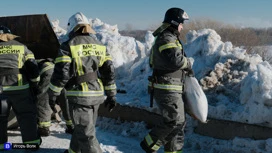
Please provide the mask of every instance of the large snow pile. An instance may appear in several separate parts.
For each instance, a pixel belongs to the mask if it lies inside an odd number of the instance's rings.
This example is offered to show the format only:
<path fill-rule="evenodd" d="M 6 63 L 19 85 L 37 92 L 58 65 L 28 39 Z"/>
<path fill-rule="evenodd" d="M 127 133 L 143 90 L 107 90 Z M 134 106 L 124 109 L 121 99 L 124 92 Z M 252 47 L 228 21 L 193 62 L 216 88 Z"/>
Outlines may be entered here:
<path fill-rule="evenodd" d="M 209 117 L 224 119 L 248 123 L 259 124 L 272 127 L 271 121 L 272 109 L 271 110 L 272 94 L 272 82 L 271 71 L 272 73 L 271 65 L 267 62 L 262 60 L 260 56 L 256 54 L 252 55 L 247 53 L 244 49 L 238 47 L 234 48 L 230 42 L 223 43 L 220 39 L 220 36 L 213 30 L 206 29 L 198 31 L 192 31 L 187 34 L 187 41 L 186 50 L 188 55 L 194 58 L 195 62 L 193 67 L 208 97 L 209 103 Z"/>
<path fill-rule="evenodd" d="M 262 60 L 260 56 L 256 54 L 247 54 L 244 48 L 234 47 L 231 42 L 222 42 L 220 37 L 213 29 L 205 29 L 197 31 L 190 31 L 186 37 L 188 43 L 183 46 L 187 55 L 193 62 L 193 66 L 196 76 L 203 88 L 207 96 L 209 104 L 209 117 L 263 125 L 272 127 L 271 119 L 272 113 L 272 66 L 267 62 Z M 102 43 L 106 45 L 109 52 L 112 55 L 117 75 L 117 85 L 119 89 L 126 90 L 127 94 L 118 94 L 119 102 L 125 105 L 131 105 L 148 109 L 149 103 L 149 96 L 147 93 L 147 78 L 151 73 L 148 62 L 148 58 L 154 38 L 151 31 L 147 32 L 144 42 L 138 41 L 131 37 L 121 36 L 116 25 L 112 26 L 105 23 L 98 19 L 89 19 L 93 28 L 97 33 L 97 37 Z M 61 43 L 66 38 L 63 32 L 59 37 Z M 58 23 L 54 22 L 54 26 L 58 27 Z"/>

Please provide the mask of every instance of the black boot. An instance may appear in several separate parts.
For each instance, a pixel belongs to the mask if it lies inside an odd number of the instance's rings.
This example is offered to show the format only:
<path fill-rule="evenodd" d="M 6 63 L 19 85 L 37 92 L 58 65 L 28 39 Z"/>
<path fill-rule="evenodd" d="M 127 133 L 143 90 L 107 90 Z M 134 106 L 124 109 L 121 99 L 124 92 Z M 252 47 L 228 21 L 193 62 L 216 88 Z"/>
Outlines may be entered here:
<path fill-rule="evenodd" d="M 66 150 L 62 153 L 70 153 L 68 152 L 70 151 Z"/>
<path fill-rule="evenodd" d="M 50 134 L 50 132 L 49 127 L 39 127 L 38 130 L 38 134 L 43 137 L 49 136 Z"/>
<path fill-rule="evenodd" d="M 73 134 L 74 130 L 74 127 L 71 125 L 66 125 L 67 129 L 66 127 L 65 133 L 72 134 Z"/>
<path fill-rule="evenodd" d="M 146 142 L 144 141 L 145 140 L 141 141 L 140 145 L 143 150 L 147 153 L 158 153 L 154 150 L 153 150 L 147 146 Z"/>

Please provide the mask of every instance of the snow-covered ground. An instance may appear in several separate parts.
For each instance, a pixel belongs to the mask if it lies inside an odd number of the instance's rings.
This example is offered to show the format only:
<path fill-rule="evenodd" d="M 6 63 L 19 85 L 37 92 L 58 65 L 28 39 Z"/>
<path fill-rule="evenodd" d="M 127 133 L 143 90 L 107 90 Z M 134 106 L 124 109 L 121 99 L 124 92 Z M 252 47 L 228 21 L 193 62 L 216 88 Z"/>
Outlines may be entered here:
<path fill-rule="evenodd" d="M 144 133 L 140 131 L 147 131 L 142 123 L 121 123 L 118 121 L 110 120 L 106 118 L 101 118 L 101 116 L 98 120 L 97 125 L 96 131 L 97 129 L 97 137 L 100 143 L 101 149 L 102 147 L 103 152 L 112 153 L 134 153 L 141 152 L 139 144 L 140 139 L 139 136 L 144 136 Z M 36 152 L 43 153 L 60 153 L 65 151 L 69 146 L 71 135 L 65 133 L 65 128 L 64 130 L 65 122 L 59 123 L 61 124 L 53 123 L 50 129 L 51 131 L 51 135 L 47 137 L 42 138 L 43 142 L 39 151 Z M 20 132 L 17 128 L 17 130 L 10 130 L 9 133 L 10 137 L 9 138 L 9 142 L 14 142 L 19 143 L 23 142 L 21 140 Z M 14 149 L 5 152 L 12 153 L 18 153 L 23 152 L 26 150 Z"/>
<path fill-rule="evenodd" d="M 222 42 L 220 37 L 213 29 L 205 29 L 197 31 L 190 31 L 187 35 L 187 44 L 184 45 L 185 53 L 191 58 L 196 76 L 207 96 L 209 105 L 209 109 L 208 116 L 213 118 L 229 120 L 272 127 L 272 66 L 267 62 L 262 60 L 260 56 L 256 54 L 252 55 L 247 54 L 243 48 L 233 46 L 231 42 Z M 117 78 L 117 87 L 122 90 L 126 90 L 128 94 L 117 94 L 117 101 L 123 105 L 128 105 L 138 107 L 152 111 L 156 111 L 156 108 L 149 108 L 149 96 L 147 93 L 147 78 L 151 73 L 148 62 L 148 58 L 154 38 L 151 31 L 147 32 L 144 42 L 140 42 L 131 37 L 126 37 L 119 34 L 117 25 L 111 25 L 104 23 L 98 19 L 90 19 L 90 22 L 97 33 L 97 37 L 101 42 L 107 46 L 108 50 L 112 56 L 116 68 Z M 194 153 L 272 153 L 272 139 L 262 140 L 255 140 L 237 137 L 232 140 L 222 140 L 200 135 L 193 132 L 196 122 L 188 116 L 187 121 L 184 152 Z M 148 132 L 143 122 L 121 122 L 117 120 L 99 117 L 97 124 L 97 137 L 104 152 L 113 153 L 142 153 L 139 143 Z M 69 135 L 65 134 L 62 125 L 53 124 L 51 128 L 52 135 L 43 139 L 43 143 L 39 152 L 63 152 L 69 145 Z M 61 43 L 67 38 L 65 35 L 66 31 L 60 27 L 58 21 L 52 21 L 52 25 Z M 11 136 L 9 138 L 9 142 L 21 142 L 18 131 L 9 131 Z M 159 152 L 163 152 L 163 148 Z"/>
<path fill-rule="evenodd" d="M 97 132 L 97 137 L 100 143 L 103 152 L 108 153 L 145 153 L 140 149 L 139 143 L 142 139 L 147 133 L 148 129 L 145 128 L 145 124 L 141 122 L 121 122 L 117 120 L 99 117 L 96 128 Z M 272 153 L 272 139 L 262 140 L 254 140 L 242 138 L 236 138 L 232 140 L 222 140 L 204 136 L 196 134 L 192 131 L 192 125 L 187 125 L 185 132 L 186 133 L 185 140 L 184 153 Z M 48 137 L 42 137 L 43 142 L 40 149 L 35 152 L 40 153 L 61 153 L 69 147 L 69 141 L 71 136 L 69 134 L 65 134 L 64 129 L 64 122 L 59 124 L 53 123 L 51 127 L 52 134 Z M 9 142 L 21 143 L 21 138 L 20 133 L 18 130 L 9 131 Z M 25 150 L 10 150 L 8 151 L 3 151 L 6 153 L 25 153 Z M 163 147 L 157 152 L 159 153 L 163 153 Z"/>

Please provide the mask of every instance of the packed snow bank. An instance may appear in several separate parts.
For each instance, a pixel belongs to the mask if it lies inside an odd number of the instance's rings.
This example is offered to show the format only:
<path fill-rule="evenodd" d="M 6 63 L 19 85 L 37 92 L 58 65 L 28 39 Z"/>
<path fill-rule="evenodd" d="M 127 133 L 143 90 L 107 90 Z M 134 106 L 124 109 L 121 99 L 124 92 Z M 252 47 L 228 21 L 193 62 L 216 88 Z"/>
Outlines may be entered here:
<path fill-rule="evenodd" d="M 234 47 L 231 42 L 222 42 L 220 37 L 213 29 L 203 29 L 198 31 L 190 31 L 187 35 L 187 44 L 184 45 L 184 49 L 187 55 L 193 62 L 193 66 L 196 76 L 203 88 L 207 96 L 209 104 L 209 117 L 221 119 L 230 120 L 247 123 L 258 124 L 271 127 L 272 105 L 272 70 L 271 65 L 267 62 L 262 60 L 260 56 L 256 54 L 247 54 L 244 48 Z M 112 26 L 105 23 L 98 19 L 90 19 L 93 28 L 97 33 L 97 37 L 102 43 L 106 45 L 108 50 L 112 56 L 116 68 L 117 78 L 116 77 L 118 89 L 126 90 L 127 94 L 117 94 L 118 100 L 121 104 L 142 107 L 148 109 L 149 103 L 149 96 L 147 93 L 147 77 L 152 74 L 148 62 L 148 58 L 154 39 L 152 32 L 148 31 L 143 42 L 138 41 L 131 37 L 121 36 L 116 25 Z M 62 35 L 57 35 L 61 43 L 65 37 L 64 32 Z"/>
<path fill-rule="evenodd" d="M 67 34 L 66 36 L 67 31 L 59 26 L 59 20 L 53 20 L 52 22 L 51 20 L 51 25 L 60 43 L 61 43 L 66 40 L 67 40 Z"/>
<path fill-rule="evenodd" d="M 195 72 L 207 94 L 209 103 L 209 116 L 215 118 L 224 119 L 248 123 L 259 124 L 271 127 L 271 105 L 272 100 L 271 95 L 272 88 L 271 65 L 267 62 L 262 60 L 260 56 L 256 54 L 252 55 L 246 53 L 244 49 L 236 47 L 234 48 L 230 42 L 223 43 L 220 38 L 220 37 L 214 30 L 204 29 L 205 30 L 192 31 L 187 34 L 187 41 L 188 43 L 185 48 L 188 55 L 194 58 L 194 67 Z"/>

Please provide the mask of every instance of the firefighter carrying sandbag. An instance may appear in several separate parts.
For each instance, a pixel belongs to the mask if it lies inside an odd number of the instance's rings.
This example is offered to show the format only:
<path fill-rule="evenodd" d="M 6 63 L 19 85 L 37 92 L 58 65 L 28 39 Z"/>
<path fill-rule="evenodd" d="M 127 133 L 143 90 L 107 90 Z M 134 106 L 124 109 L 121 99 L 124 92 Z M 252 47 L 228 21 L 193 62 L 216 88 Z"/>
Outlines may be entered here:
<path fill-rule="evenodd" d="M 182 99 L 184 76 L 186 74 L 192 76 L 194 75 L 190 61 L 185 55 L 182 44 L 179 38 L 180 33 L 183 28 L 184 21 L 189 19 L 188 15 L 183 9 L 177 8 L 171 8 L 166 11 L 164 20 L 162 24 L 153 34 L 156 38 L 150 55 L 150 65 L 153 71 L 152 75 L 149 79 L 149 85 L 151 100 L 151 107 L 152 105 L 153 97 L 161 113 L 162 120 L 158 121 L 158 125 L 153 128 L 140 144 L 141 147 L 145 152 L 150 153 L 157 152 L 162 145 L 166 153 L 181 153 L 183 148 L 184 140 L 185 115 L 183 99 Z"/>

